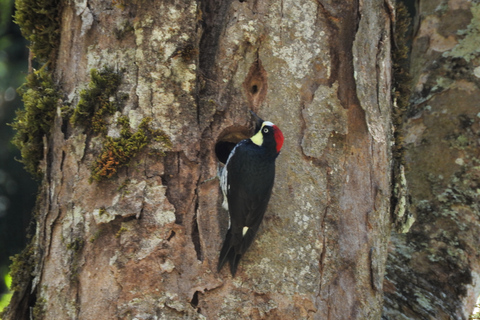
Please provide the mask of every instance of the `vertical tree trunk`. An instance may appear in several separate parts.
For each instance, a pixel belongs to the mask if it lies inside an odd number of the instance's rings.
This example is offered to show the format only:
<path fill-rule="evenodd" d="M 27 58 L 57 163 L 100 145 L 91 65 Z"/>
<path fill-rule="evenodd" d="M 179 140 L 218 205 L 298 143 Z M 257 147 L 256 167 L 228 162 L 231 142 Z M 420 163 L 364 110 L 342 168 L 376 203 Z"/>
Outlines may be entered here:
<path fill-rule="evenodd" d="M 480 232 L 479 215 L 480 169 L 478 165 L 480 124 L 478 102 L 480 98 L 478 56 L 480 5 L 467 1 L 451 1 L 438 5 L 438 1 L 421 1 L 417 13 L 419 20 L 413 43 L 411 66 L 414 88 L 405 126 L 406 160 L 406 179 L 411 197 L 410 211 L 417 218 L 410 232 L 393 236 L 391 253 L 388 260 L 385 287 L 384 319 L 468 319 L 480 292 L 479 275 L 479 236 Z"/>
<path fill-rule="evenodd" d="M 173 1 L 79 1 L 63 3 L 59 48 L 52 72 L 67 108 L 59 109 L 45 145 L 44 174 L 35 245 L 36 264 L 32 286 L 36 296 L 36 317 L 47 319 L 148 319 L 152 318 L 227 319 L 379 319 L 382 307 L 382 289 L 390 230 L 391 114 L 390 12 L 383 0 L 349 1 Z M 280 126 L 287 140 L 277 161 L 276 182 L 270 204 L 257 239 L 244 257 L 233 280 L 226 270 L 216 273 L 217 256 L 227 225 L 226 213 L 221 209 L 215 146 L 222 141 L 235 142 L 249 134 L 250 127 L 249 108 Z M 119 89 L 112 85 L 114 78 L 105 67 L 122 77 Z M 104 104 L 106 115 L 98 112 Z"/>

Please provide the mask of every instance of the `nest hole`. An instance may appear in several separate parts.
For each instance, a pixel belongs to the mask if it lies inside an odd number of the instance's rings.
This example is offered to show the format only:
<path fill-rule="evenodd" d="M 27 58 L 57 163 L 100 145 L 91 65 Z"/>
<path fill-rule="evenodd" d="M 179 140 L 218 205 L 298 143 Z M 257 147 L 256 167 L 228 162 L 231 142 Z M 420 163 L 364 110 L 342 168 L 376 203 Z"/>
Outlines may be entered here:
<path fill-rule="evenodd" d="M 253 109 L 258 108 L 262 104 L 266 97 L 268 86 L 267 72 L 263 67 L 259 58 L 251 66 L 247 76 L 244 81 L 243 85 L 249 105 Z"/>
<path fill-rule="evenodd" d="M 236 144 L 242 140 L 246 139 L 250 137 L 250 132 L 249 128 L 245 127 L 240 127 L 231 127 L 224 130 L 217 141 L 215 145 L 215 153 L 217 158 L 221 163 L 225 164 L 231 151 L 232 151 Z"/>

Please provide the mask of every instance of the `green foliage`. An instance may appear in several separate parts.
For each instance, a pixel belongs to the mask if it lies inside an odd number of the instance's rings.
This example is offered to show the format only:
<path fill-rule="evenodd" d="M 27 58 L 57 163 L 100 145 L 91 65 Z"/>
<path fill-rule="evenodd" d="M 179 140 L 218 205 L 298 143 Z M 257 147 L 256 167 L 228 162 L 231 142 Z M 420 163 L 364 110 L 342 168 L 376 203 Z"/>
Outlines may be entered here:
<path fill-rule="evenodd" d="M 2 319 L 2 315 L 1 314 L 4 309 L 8 306 L 12 297 L 13 293 L 7 293 L 0 296 L 0 319 Z"/>
<path fill-rule="evenodd" d="M 10 301 L 13 294 L 12 292 L 9 292 L 2 295 L 0 295 L 0 320 L 1 318 L 1 313 L 8 305 Z M 4 278 L 4 281 L 8 289 L 10 290 L 11 286 L 12 279 L 10 275 L 10 273 L 7 273 Z"/>
<path fill-rule="evenodd" d="M 118 108 L 116 101 L 113 97 L 117 91 L 121 81 L 121 76 L 113 71 L 112 69 L 106 68 L 100 72 L 93 68 L 90 73 L 91 79 L 87 89 L 82 90 L 80 93 L 80 99 L 78 104 L 74 111 L 71 121 L 74 124 L 83 126 L 87 128 L 91 127 L 95 133 L 106 133 L 106 125 L 105 116 L 114 113 Z"/>
<path fill-rule="evenodd" d="M 61 5 L 59 0 L 16 0 L 16 11 L 14 17 L 15 21 L 19 26 L 24 37 L 31 42 L 30 48 L 39 62 L 45 62 L 50 61 L 59 42 L 59 18 L 60 20 L 59 12 Z"/>
<path fill-rule="evenodd" d="M 11 287 L 12 282 L 12 278 L 10 274 L 11 273 L 7 273 L 4 277 L 4 281 L 8 289 L 12 288 Z"/>
<path fill-rule="evenodd" d="M 168 137 L 162 130 L 157 129 L 155 130 L 150 127 L 151 118 L 146 118 L 142 120 L 137 131 L 133 133 L 130 127 L 130 123 L 128 117 L 122 117 L 118 119 L 118 124 L 122 127 L 119 138 L 107 137 L 107 141 L 104 146 L 103 150 L 93 166 L 92 171 L 91 180 L 99 181 L 112 178 L 120 168 L 127 166 L 134 157 L 151 141 L 161 142 L 164 148 L 171 149 L 171 143 Z"/>
<path fill-rule="evenodd" d="M 3 32 L 6 28 L 7 26 L 10 22 L 11 8 L 12 10 L 13 1 L 9 0 L 0 0 L 0 8 L 3 10 L 0 10 L 0 35 L 4 33 Z"/>
<path fill-rule="evenodd" d="M 43 154 L 43 137 L 49 134 L 54 120 L 56 108 L 59 96 L 52 79 L 49 73 L 43 68 L 40 70 L 28 75 L 26 79 L 26 83 L 18 90 L 24 103 L 24 110 L 17 110 L 17 115 L 11 126 L 15 129 L 16 133 L 12 141 L 20 150 L 22 158 L 21 162 L 25 165 L 25 169 L 37 178 L 41 176 L 41 172 L 38 166 Z"/>

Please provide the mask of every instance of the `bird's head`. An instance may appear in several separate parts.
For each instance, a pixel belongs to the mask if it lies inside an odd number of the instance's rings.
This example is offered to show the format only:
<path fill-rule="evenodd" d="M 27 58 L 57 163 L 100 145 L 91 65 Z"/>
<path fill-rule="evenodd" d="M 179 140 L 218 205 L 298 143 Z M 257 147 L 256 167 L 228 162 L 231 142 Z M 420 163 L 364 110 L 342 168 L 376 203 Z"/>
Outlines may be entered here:
<path fill-rule="evenodd" d="M 270 146 L 274 146 L 277 154 L 279 153 L 283 145 L 284 137 L 282 132 L 276 125 L 269 121 L 264 121 L 259 117 L 251 110 L 252 115 L 255 117 L 256 121 L 255 132 L 256 132 L 254 136 L 250 138 L 252 142 L 259 146 L 269 147 Z"/>

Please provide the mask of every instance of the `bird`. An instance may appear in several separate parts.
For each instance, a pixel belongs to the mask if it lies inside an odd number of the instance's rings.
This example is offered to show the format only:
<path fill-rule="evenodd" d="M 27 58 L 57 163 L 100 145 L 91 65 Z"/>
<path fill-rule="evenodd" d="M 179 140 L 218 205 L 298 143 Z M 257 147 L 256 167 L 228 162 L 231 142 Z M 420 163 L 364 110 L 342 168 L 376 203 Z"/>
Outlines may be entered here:
<path fill-rule="evenodd" d="M 284 137 L 282 131 L 272 122 L 263 120 L 252 111 L 250 111 L 255 119 L 255 133 L 251 138 L 242 140 L 232 149 L 224 166 L 220 173 L 220 184 L 224 199 L 222 206 L 229 212 L 229 226 L 219 256 L 217 269 L 219 273 L 227 261 L 229 262 L 231 274 L 235 276 L 240 260 L 252 243 L 266 211 L 272 192 L 275 175 L 275 162 L 284 143 Z"/>

